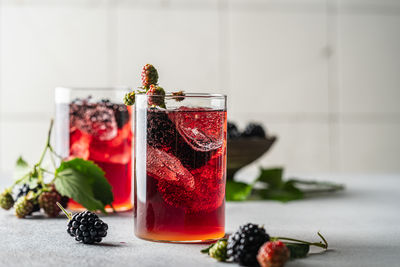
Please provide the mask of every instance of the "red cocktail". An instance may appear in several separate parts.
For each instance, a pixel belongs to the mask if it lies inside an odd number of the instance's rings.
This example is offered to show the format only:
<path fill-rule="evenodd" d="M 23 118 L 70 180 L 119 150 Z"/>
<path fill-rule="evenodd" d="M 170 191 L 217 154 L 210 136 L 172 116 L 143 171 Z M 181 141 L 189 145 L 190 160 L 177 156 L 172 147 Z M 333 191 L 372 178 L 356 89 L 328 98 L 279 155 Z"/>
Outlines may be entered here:
<path fill-rule="evenodd" d="M 217 239 L 225 236 L 225 208 L 226 150 L 226 113 L 224 96 L 192 95 L 185 96 L 185 100 L 176 107 L 163 109 L 147 106 L 146 95 L 136 95 L 135 161 L 135 205 L 134 209 L 135 227 L 135 234 L 139 237 L 151 240 L 183 242 L 198 242 Z M 203 98 L 210 103 L 194 106 L 190 104 L 199 100 Z M 168 107 L 169 99 L 168 94 L 165 98 Z"/>
<path fill-rule="evenodd" d="M 79 89 L 57 88 L 56 93 L 56 109 L 57 149 L 62 156 L 72 158 L 77 157 L 92 161 L 102 168 L 108 181 L 111 185 L 114 197 L 113 208 L 118 211 L 120 211 L 132 209 L 131 191 L 132 161 L 132 136 L 131 108 L 117 102 L 126 90 L 110 89 Z M 84 209 L 78 203 L 71 201 L 68 206 L 70 209 Z M 111 210 L 111 207 L 106 207 L 107 210 Z M 89 97 L 90 94 L 97 98 Z M 74 100 L 71 99 L 73 95 Z"/>

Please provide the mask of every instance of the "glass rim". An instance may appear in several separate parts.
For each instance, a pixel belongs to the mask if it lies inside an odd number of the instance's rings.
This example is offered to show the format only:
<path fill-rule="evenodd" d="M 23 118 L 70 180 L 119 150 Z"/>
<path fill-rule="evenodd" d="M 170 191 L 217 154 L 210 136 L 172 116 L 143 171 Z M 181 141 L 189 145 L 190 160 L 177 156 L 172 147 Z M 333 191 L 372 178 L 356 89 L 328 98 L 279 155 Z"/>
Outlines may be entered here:
<path fill-rule="evenodd" d="M 166 92 L 166 94 L 164 95 L 151 95 L 153 96 L 171 98 L 180 98 L 178 97 L 186 98 L 184 97 L 193 98 L 222 98 L 226 99 L 227 97 L 228 96 L 224 94 L 206 93 L 184 93 L 184 95 L 174 95 L 173 92 Z M 138 93 L 140 94 L 135 94 L 135 97 L 150 97 L 144 93 Z"/>

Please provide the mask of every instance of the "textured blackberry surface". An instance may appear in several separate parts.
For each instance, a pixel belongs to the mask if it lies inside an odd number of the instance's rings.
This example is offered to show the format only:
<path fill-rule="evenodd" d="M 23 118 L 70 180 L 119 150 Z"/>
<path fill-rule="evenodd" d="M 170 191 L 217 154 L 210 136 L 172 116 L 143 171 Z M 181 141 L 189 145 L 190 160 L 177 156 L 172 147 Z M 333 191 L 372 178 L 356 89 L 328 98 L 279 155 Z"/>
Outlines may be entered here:
<path fill-rule="evenodd" d="M 85 212 L 76 213 L 68 223 L 67 231 L 73 238 L 74 236 L 76 241 L 81 242 L 85 244 L 92 244 L 96 242 L 101 242 L 103 238 L 107 235 L 108 225 L 101 220 L 97 215 L 89 211 L 83 211 Z"/>
<path fill-rule="evenodd" d="M 242 137 L 248 138 L 252 137 L 259 138 L 266 138 L 266 134 L 263 128 L 260 124 L 254 123 L 249 123 L 246 127 L 242 134 Z"/>
<path fill-rule="evenodd" d="M 250 223 L 240 226 L 238 231 L 233 234 L 229 237 L 227 249 L 227 256 L 233 260 L 241 265 L 246 266 L 258 266 L 257 257 L 258 252 L 260 248 L 264 243 L 268 242 L 270 238 L 265 229 L 254 224 Z"/>
<path fill-rule="evenodd" d="M 238 138 L 240 137 L 240 133 L 237 127 L 234 123 L 230 122 L 228 122 L 227 125 L 227 135 L 229 139 L 233 139 Z"/>

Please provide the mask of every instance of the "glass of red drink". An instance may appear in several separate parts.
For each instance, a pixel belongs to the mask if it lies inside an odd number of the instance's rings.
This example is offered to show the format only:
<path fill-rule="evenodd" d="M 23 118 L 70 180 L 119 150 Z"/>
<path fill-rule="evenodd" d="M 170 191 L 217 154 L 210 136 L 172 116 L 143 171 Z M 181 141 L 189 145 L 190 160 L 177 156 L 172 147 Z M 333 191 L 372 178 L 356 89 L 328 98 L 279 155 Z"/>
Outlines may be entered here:
<path fill-rule="evenodd" d="M 211 94 L 188 94 L 178 97 L 171 94 L 164 96 L 149 96 L 142 94 L 137 94 L 135 100 L 135 148 L 134 171 L 135 175 L 134 206 L 135 233 L 138 237 L 149 240 L 171 242 L 204 242 L 221 238 L 225 235 L 225 194 L 226 172 L 226 126 L 227 122 L 226 103 L 226 96 Z M 153 104 L 162 102 L 166 104 L 160 107 Z"/>
<path fill-rule="evenodd" d="M 72 158 L 77 157 L 92 161 L 102 168 L 108 181 L 111 185 L 114 196 L 113 208 L 117 211 L 123 211 L 132 209 L 131 191 L 132 163 L 132 131 L 131 108 L 124 105 L 121 100 L 128 89 L 120 88 L 87 89 L 77 88 L 56 88 L 55 92 L 56 112 L 56 121 L 55 125 L 56 135 L 56 149 L 61 156 L 65 158 Z M 77 210 L 83 209 L 83 207 L 72 200 L 68 205 L 69 208 Z M 112 210 L 110 206 L 105 208 L 109 211 Z"/>

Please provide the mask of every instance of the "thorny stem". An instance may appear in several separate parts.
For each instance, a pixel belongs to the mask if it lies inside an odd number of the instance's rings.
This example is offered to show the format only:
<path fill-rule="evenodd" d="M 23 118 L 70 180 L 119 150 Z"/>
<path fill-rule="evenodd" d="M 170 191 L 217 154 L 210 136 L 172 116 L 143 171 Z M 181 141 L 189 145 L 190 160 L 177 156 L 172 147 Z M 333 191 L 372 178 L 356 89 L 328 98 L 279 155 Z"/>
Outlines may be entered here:
<path fill-rule="evenodd" d="M 320 232 L 317 232 L 318 236 L 322 239 L 323 242 L 309 242 L 307 241 L 290 238 L 284 237 L 271 237 L 272 240 L 283 240 L 292 241 L 300 243 L 307 244 L 311 246 L 315 246 L 320 247 L 326 249 L 328 248 L 328 243 L 325 238 L 324 238 Z"/>
<path fill-rule="evenodd" d="M 58 205 L 58 206 L 68 218 L 70 221 L 72 218 L 72 214 L 67 212 L 62 205 L 58 202 L 55 203 Z"/>

